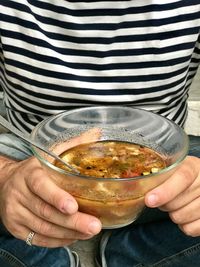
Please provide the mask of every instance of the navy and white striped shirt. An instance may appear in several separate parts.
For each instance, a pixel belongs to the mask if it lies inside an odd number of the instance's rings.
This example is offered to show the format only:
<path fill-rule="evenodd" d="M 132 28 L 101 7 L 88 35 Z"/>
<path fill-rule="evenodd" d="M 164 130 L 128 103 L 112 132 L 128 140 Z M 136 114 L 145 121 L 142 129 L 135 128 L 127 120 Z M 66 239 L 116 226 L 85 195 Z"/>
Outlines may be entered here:
<path fill-rule="evenodd" d="M 183 125 L 187 115 L 187 105 L 188 91 L 199 64 L 200 52 L 199 38 L 200 22 L 200 0 L 151 0 L 105 1 L 27 0 L 0 0 L 0 86 L 4 91 L 4 102 L 6 106 L 9 120 L 20 129 L 28 132 L 40 121 L 49 115 L 73 108 L 98 104 L 119 105 L 123 104 L 143 108 L 160 114 L 174 121 L 179 125 Z"/>

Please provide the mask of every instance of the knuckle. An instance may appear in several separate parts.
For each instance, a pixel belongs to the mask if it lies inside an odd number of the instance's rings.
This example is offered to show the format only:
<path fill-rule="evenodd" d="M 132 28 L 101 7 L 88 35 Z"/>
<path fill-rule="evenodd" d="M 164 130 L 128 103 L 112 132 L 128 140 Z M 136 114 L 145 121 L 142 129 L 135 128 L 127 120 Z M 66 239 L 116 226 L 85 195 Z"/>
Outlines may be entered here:
<path fill-rule="evenodd" d="M 14 210 L 12 205 L 8 202 L 7 202 L 4 207 L 4 214 L 5 218 L 11 218 L 13 215 L 13 210 Z"/>
<path fill-rule="evenodd" d="M 80 227 L 79 228 L 80 222 L 79 224 L 80 220 L 80 216 L 77 212 L 73 217 L 73 222 L 72 220 L 74 231 L 80 232 L 79 231 L 81 230 L 79 229 Z"/>
<path fill-rule="evenodd" d="M 24 228 L 20 225 L 11 221 L 7 221 L 5 222 L 5 221 L 3 222 L 5 226 L 9 233 L 11 233 L 15 238 L 25 240 L 24 232 Z"/>
<path fill-rule="evenodd" d="M 38 192 L 41 187 L 42 189 L 42 179 L 38 176 L 36 176 L 32 177 L 34 176 L 30 177 L 28 181 L 30 190 L 34 192 L 35 193 L 37 193 Z"/>
<path fill-rule="evenodd" d="M 183 166 L 179 173 L 180 176 L 183 183 L 185 183 L 189 184 L 193 181 L 192 177 L 194 177 L 193 170 L 190 168 L 185 167 L 187 166 Z"/>
<path fill-rule="evenodd" d="M 17 232 L 18 234 L 17 226 L 16 228 L 15 224 L 12 223 L 8 221 L 7 220 L 6 227 L 11 234 L 12 232 L 12 235 L 16 236 Z"/>
<path fill-rule="evenodd" d="M 8 203 L 4 206 L 3 213 L 4 220 L 7 220 L 9 222 L 15 222 L 21 219 L 20 213 L 16 210 L 18 209 L 12 208 L 16 206 L 17 205 L 12 205 L 12 203 Z"/>
<path fill-rule="evenodd" d="M 172 221 L 177 224 L 181 224 L 181 223 L 183 220 L 181 216 L 178 212 L 172 212 L 169 214 Z"/>
<path fill-rule="evenodd" d="M 41 216 L 43 218 L 48 219 L 48 220 L 52 218 L 53 210 L 53 208 L 48 204 L 43 201 L 41 201 L 39 205 L 39 216 Z"/>
<path fill-rule="evenodd" d="M 39 233 L 43 234 L 44 235 L 48 236 L 53 232 L 53 228 L 51 224 L 44 221 L 42 221 L 38 224 L 37 228 Z"/>
<path fill-rule="evenodd" d="M 8 229 L 12 234 L 14 236 L 19 239 L 26 239 L 24 237 L 24 233 L 20 232 L 18 228 L 15 226 L 13 225 L 8 228 Z"/>

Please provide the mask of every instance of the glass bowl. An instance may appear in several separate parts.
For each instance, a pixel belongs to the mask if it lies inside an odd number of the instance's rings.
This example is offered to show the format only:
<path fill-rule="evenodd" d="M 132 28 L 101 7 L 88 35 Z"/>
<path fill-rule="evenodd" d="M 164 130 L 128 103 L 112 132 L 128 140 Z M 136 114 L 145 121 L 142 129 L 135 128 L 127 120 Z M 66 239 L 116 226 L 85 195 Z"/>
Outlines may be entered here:
<path fill-rule="evenodd" d="M 159 115 L 145 110 L 122 106 L 96 106 L 76 109 L 60 113 L 52 116 L 39 123 L 31 133 L 31 138 L 38 143 L 59 155 L 68 150 L 78 145 L 102 141 L 109 141 L 124 142 L 138 144 L 142 147 L 147 147 L 154 150 L 165 159 L 166 165 L 163 169 L 153 173 L 125 178 L 111 177 L 104 178 L 74 173 L 69 170 L 56 166 L 54 159 L 39 149 L 32 147 L 33 153 L 41 163 L 44 169 L 56 184 L 74 196 L 78 203 L 80 211 L 98 217 L 101 221 L 104 229 L 118 228 L 129 224 L 135 221 L 145 206 L 144 197 L 147 192 L 163 182 L 170 177 L 186 156 L 188 152 L 188 137 L 182 128 L 171 121 Z M 83 161 L 84 157 L 78 159 Z"/>

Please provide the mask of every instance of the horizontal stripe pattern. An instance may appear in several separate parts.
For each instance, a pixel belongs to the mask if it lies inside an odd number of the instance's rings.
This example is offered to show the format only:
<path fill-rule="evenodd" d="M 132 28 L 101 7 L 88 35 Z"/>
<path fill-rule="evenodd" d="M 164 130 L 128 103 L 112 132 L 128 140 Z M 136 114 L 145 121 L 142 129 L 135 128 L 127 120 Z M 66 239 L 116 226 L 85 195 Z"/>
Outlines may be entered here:
<path fill-rule="evenodd" d="M 117 105 L 122 104 L 143 108 L 160 114 L 183 126 L 187 116 L 187 104 L 188 92 L 194 76 L 198 67 L 200 54 L 199 45 L 200 15 L 200 0 L 165 0 L 93 1 L 37 0 L 0 0 L 0 24 L 1 36 L 0 59 L 0 85 L 4 92 L 4 102 L 6 106 L 9 120 L 22 131 L 30 132 L 39 121 L 50 115 L 77 107 L 95 105 Z"/>

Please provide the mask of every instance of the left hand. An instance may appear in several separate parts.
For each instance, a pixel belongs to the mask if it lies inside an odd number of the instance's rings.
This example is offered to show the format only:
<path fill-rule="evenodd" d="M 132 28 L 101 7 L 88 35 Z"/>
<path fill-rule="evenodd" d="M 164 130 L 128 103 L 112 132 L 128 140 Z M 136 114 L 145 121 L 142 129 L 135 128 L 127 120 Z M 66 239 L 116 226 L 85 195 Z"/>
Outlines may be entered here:
<path fill-rule="evenodd" d="M 185 234 L 193 237 L 200 236 L 200 175 L 200 158 L 188 156 L 178 168 L 172 176 L 162 184 L 152 190 L 146 194 L 145 199 L 145 204 L 149 207 L 153 208 L 157 207 L 161 210 L 168 212 L 170 217 L 174 223 L 176 223 Z"/>

